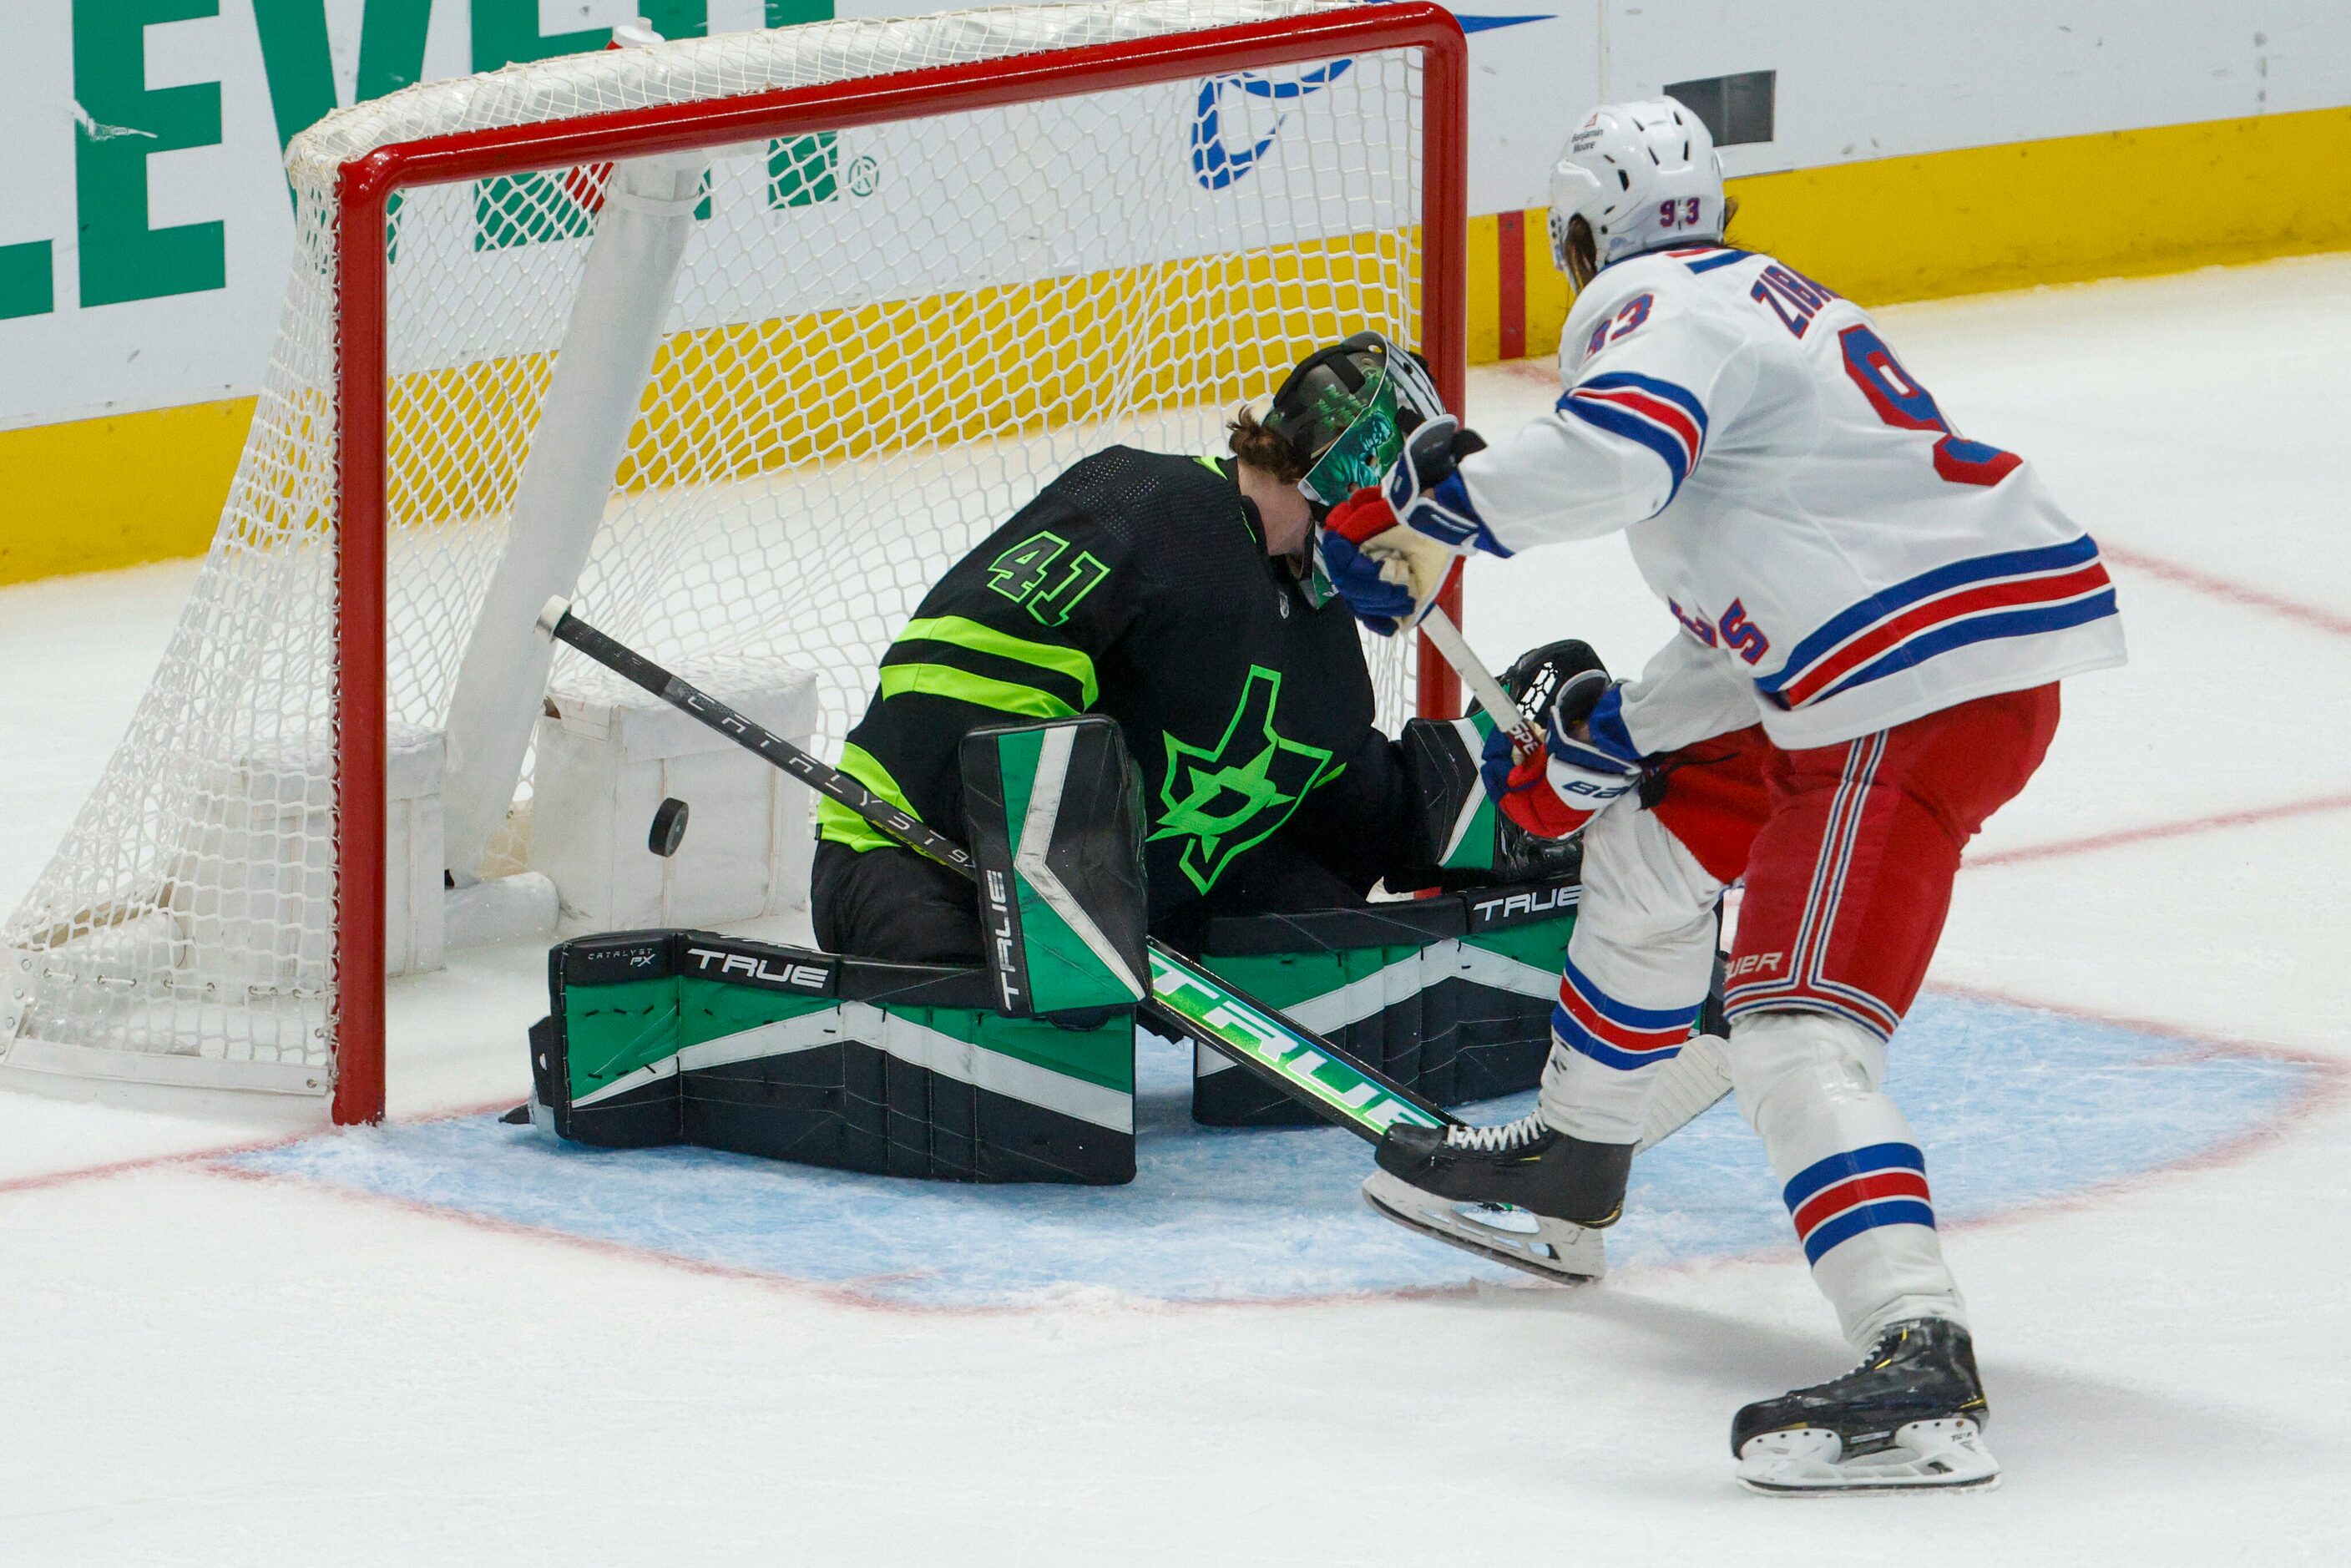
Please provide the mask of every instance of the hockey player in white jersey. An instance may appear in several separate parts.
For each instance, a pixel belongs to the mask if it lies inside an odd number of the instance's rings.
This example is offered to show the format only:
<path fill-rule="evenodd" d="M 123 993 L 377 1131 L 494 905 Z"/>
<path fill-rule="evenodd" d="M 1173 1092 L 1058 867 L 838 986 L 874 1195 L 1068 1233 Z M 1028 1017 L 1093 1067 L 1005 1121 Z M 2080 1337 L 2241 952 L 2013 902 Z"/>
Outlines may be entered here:
<path fill-rule="evenodd" d="M 1704 126 L 1677 102 L 1603 106 L 1576 128 L 1553 173 L 1551 225 L 1556 259 L 1580 287 L 1559 354 L 1563 392 L 1554 413 L 1492 446 L 1443 419 L 1417 430 L 1382 491 L 1362 490 L 1329 517 L 1320 540 L 1328 571 L 1366 622 L 1394 632 L 1423 614 L 1458 553 L 1513 555 L 1541 545 L 1625 531 L 1638 567 L 1682 629 L 1635 682 L 1571 682 L 1552 704 L 1542 754 L 1489 756 L 1488 784 L 1514 820 L 1551 836 L 1583 833 L 1585 886 L 1538 1110 L 1509 1126 L 1389 1136 L 1365 1192 L 1384 1214 L 1435 1235 L 1559 1277 L 1596 1276 L 1651 1091 L 1708 990 L 1715 906 L 1728 883 L 1745 882 L 1726 982 L 1729 1069 L 1741 1109 L 1762 1137 L 1811 1270 L 1865 1361 L 1847 1376 L 1741 1409 L 1731 1433 L 1743 1482 L 1765 1490 L 1991 1484 L 1999 1470 L 1980 1437 L 1987 1413 L 1959 1292 L 1941 1258 L 1924 1161 L 1904 1116 L 1879 1087 L 1886 1050 L 1938 942 L 1962 845 L 2037 768 L 2057 724 L 2059 679 L 2124 661 L 2115 596 L 2093 540 L 2061 511 L 2022 457 L 1961 436 L 1861 309 L 1770 256 L 1727 247 L 1720 169 Z"/>

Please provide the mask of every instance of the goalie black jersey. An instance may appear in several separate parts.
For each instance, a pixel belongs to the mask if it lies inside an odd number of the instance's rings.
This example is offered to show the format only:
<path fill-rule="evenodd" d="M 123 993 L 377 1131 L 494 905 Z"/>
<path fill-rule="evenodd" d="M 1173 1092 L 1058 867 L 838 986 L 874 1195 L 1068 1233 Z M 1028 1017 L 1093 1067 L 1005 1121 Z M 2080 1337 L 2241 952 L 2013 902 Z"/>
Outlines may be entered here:
<path fill-rule="evenodd" d="M 965 733 L 980 727 L 1100 711 L 1117 721 L 1142 775 L 1153 919 L 1230 887 L 1270 840 L 1304 852 L 1361 890 L 1394 870 L 1384 860 L 1410 852 L 1412 798 L 1393 748 L 1374 727 L 1374 696 L 1353 619 L 1336 599 L 1318 608 L 1288 563 L 1268 558 L 1256 512 L 1240 496 L 1231 463 L 1112 447 L 1077 463 L 936 582 L 883 660 L 878 692 L 846 743 L 841 767 L 872 790 L 935 827 L 965 837 L 957 749 Z M 892 841 L 842 807 L 820 802 L 820 836 L 860 851 Z"/>

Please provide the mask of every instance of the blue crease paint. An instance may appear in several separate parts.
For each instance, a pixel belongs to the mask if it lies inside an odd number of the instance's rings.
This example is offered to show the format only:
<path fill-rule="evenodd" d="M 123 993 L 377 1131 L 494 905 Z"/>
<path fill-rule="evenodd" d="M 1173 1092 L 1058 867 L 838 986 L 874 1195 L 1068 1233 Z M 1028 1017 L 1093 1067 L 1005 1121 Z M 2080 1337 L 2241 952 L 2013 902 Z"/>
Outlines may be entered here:
<path fill-rule="evenodd" d="M 1339 1130 L 1247 1131 L 1198 1128 L 1188 1120 L 1189 1052 L 1144 1039 L 1138 1061 L 1138 1179 L 1128 1187 L 964 1186 L 830 1172 L 702 1150 L 601 1151 L 573 1146 L 484 1116 L 333 1134 L 234 1157 L 242 1167 L 841 1290 L 881 1303 L 952 1308 L 1020 1306 L 1099 1291 L 1158 1301 L 1258 1301 L 1433 1289 L 1520 1276 L 1415 1236 L 1370 1214 L 1356 1191 L 1370 1162 L 1361 1141 Z M 1918 1132 L 1943 1222 L 1985 1218 L 2192 1160 L 2272 1124 L 2323 1085 L 2318 1064 L 2210 1048 L 2187 1051 L 2177 1039 L 1992 1002 L 1925 996 L 1895 1041 L 1889 1085 Z M 1800 1258 L 1761 1146 L 1727 1103 L 1636 1161 L 1625 1218 L 1609 1235 L 1612 1263 L 1621 1270 L 1775 1250 Z M 1470 1119 L 1493 1122 L 1523 1113 L 1531 1094 L 1474 1107 Z"/>

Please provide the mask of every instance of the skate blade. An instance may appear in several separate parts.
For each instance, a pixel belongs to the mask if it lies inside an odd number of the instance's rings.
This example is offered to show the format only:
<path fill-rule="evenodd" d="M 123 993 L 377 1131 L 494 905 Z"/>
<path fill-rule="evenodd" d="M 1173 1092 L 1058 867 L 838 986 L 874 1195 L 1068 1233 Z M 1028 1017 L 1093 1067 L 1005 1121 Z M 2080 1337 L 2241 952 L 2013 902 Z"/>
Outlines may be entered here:
<path fill-rule="evenodd" d="M 1368 1205 L 1384 1218 L 1452 1246 L 1562 1284 L 1579 1284 L 1599 1280 L 1605 1272 L 1604 1241 L 1602 1231 L 1541 1217 L 1511 1206 L 1460 1203 L 1430 1196 L 1384 1171 L 1374 1171 L 1361 1188 Z"/>
<path fill-rule="evenodd" d="M 1737 1479 L 1749 1490 L 1771 1496 L 1818 1496 L 1840 1493 L 1938 1490 L 1991 1490 L 1998 1485 L 2001 1471 L 1972 1419 L 1956 1417 L 1908 1423 L 1897 1431 L 1890 1447 L 1854 1458 L 1841 1458 L 1842 1442 L 1834 1433 L 1816 1427 L 1761 1434 L 1743 1446 Z"/>

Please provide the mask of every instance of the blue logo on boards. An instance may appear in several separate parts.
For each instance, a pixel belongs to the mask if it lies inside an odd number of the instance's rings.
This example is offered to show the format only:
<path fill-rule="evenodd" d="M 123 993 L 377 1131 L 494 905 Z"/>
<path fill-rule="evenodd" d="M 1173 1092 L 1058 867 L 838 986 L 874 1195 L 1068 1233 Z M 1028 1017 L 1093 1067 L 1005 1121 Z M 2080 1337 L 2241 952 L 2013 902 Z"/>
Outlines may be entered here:
<path fill-rule="evenodd" d="M 976 1186 L 854 1175 L 687 1148 L 590 1150 L 483 1116 L 392 1125 L 235 1156 L 235 1165 L 663 1257 L 777 1278 L 844 1301 L 948 1309 L 1047 1304 L 1080 1292 L 1165 1301 L 1261 1301 L 1445 1289 L 1520 1277 L 1372 1216 L 1356 1191 L 1372 1161 L 1364 1143 L 1339 1129 L 1204 1130 L 1189 1121 L 1190 1053 L 1139 1035 L 1136 1181 L 1123 1187 Z M 2337 1092 L 2342 1077 L 2323 1061 L 2255 1053 L 1999 1003 L 1928 994 L 1896 1039 L 1890 1083 L 1920 1137 L 1940 1221 L 1963 1225 L 2241 1148 Z M 1779 1187 L 1756 1137 L 1725 1103 L 1635 1161 L 1625 1218 L 1607 1239 L 1613 1266 L 1627 1270 L 1749 1255 L 1803 1266 Z M 1526 1110 L 1531 1094 L 1473 1108 L 1472 1120 L 1495 1122 Z"/>
<path fill-rule="evenodd" d="M 1466 35 L 1474 35 L 1479 32 L 1553 19 L 1551 15 L 1510 16 L 1485 16 L 1457 14 L 1455 18 Z"/>
<path fill-rule="evenodd" d="M 1244 126 L 1241 147 L 1228 141 L 1225 120 L 1228 92 L 1239 94 L 1238 108 L 1250 99 L 1277 104 L 1294 102 L 1316 93 L 1343 77 L 1354 62 L 1348 58 L 1311 69 L 1292 80 L 1276 80 L 1251 71 L 1207 78 L 1201 84 L 1190 132 L 1190 161 L 1194 177 L 1203 189 L 1218 192 L 1245 176 L 1273 145 L 1284 118 L 1278 113 L 1263 136 L 1251 139 Z"/>
<path fill-rule="evenodd" d="M 1284 79 L 1254 71 L 1208 78 L 1201 82 L 1189 134 L 1190 163 L 1195 181 L 1206 191 L 1222 191 L 1247 175 L 1274 145 L 1285 117 L 1278 106 L 1294 103 L 1324 89 L 1343 77 L 1355 61 L 1343 58 Z M 1466 34 L 1552 19 L 1548 16 L 1459 16 L 1456 18 Z M 1271 120 L 1259 135 L 1252 120 L 1262 122 L 1270 108 Z"/>

